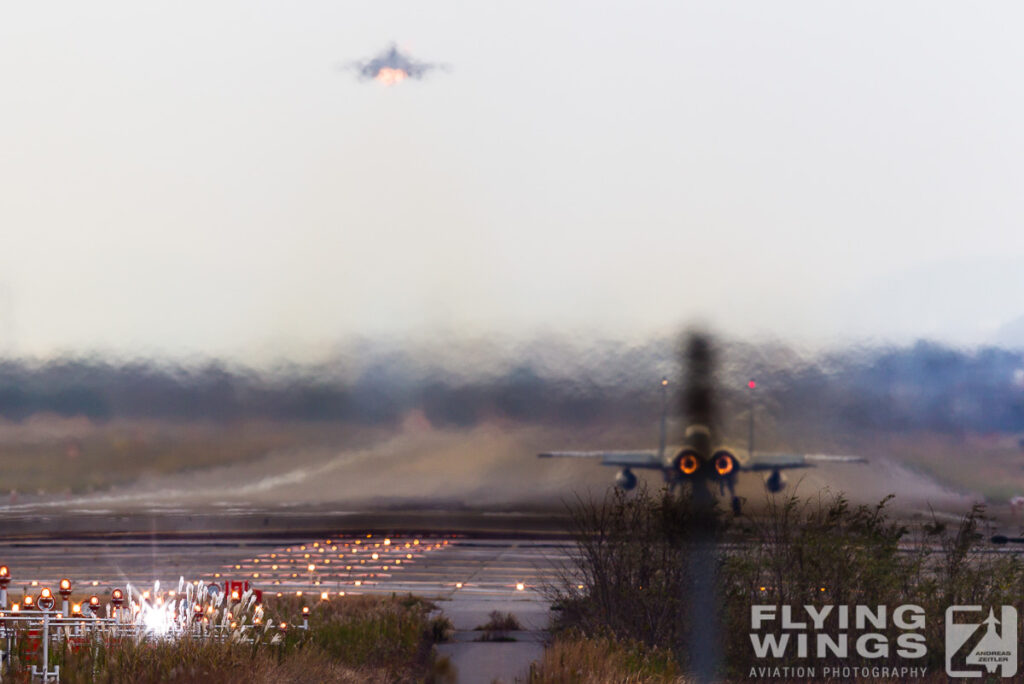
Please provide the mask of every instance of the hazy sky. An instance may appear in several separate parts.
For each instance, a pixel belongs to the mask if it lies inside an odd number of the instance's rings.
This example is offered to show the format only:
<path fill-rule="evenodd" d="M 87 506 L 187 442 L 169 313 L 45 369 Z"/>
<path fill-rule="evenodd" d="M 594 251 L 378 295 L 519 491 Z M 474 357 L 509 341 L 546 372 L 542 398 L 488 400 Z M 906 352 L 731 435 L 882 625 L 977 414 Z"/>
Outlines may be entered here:
<path fill-rule="evenodd" d="M 0 329 L 6 349 L 23 355 L 95 350 L 137 354 L 225 354 L 243 358 L 308 356 L 350 335 L 531 334 L 541 331 L 643 337 L 699 316 L 726 333 L 831 343 L 854 339 L 909 340 L 921 335 L 957 343 L 983 343 L 1024 312 L 1024 46 L 1020 3 L 904 2 L 411 2 L 124 2 L 7 3 L 0 11 Z M 420 60 L 448 63 L 452 71 L 391 87 L 356 80 L 343 64 L 371 57 L 394 41 Z"/>

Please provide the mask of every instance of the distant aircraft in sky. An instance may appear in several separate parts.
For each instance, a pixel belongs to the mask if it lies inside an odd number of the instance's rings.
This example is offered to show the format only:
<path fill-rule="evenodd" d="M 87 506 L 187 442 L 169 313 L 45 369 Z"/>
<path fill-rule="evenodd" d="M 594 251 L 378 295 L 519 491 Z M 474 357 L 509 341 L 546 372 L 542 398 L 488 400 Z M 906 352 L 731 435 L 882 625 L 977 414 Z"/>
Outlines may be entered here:
<path fill-rule="evenodd" d="M 733 512 L 738 515 L 741 511 L 741 502 L 734 492 L 739 472 L 750 471 L 770 472 L 764 483 L 768 491 L 775 493 L 785 488 L 786 480 L 782 470 L 813 467 L 819 463 L 867 463 L 861 456 L 817 454 L 753 453 L 753 430 L 748 448 L 740 449 L 726 445 L 714 431 L 713 358 L 710 342 L 702 335 L 693 334 L 688 341 L 685 361 L 688 368 L 688 383 L 683 396 L 682 412 L 687 425 L 682 446 L 666 445 L 667 413 L 666 395 L 668 380 L 662 379 L 663 407 L 659 448 L 655 450 L 615 451 L 555 451 L 538 454 L 542 458 L 562 457 L 599 459 L 599 464 L 621 468 L 615 478 L 616 485 L 625 490 L 632 490 L 638 482 L 633 469 L 659 469 L 670 488 L 688 483 L 692 485 L 695 496 L 710 495 L 710 486 L 717 483 L 722 493 L 728 488 Z"/>
<path fill-rule="evenodd" d="M 364 62 L 359 61 L 351 63 L 350 67 L 355 69 L 362 79 L 374 80 L 387 85 L 394 85 L 408 78 L 421 79 L 428 73 L 444 66 L 437 64 L 417 61 L 400 51 L 396 45 L 392 44 L 389 49 Z"/>

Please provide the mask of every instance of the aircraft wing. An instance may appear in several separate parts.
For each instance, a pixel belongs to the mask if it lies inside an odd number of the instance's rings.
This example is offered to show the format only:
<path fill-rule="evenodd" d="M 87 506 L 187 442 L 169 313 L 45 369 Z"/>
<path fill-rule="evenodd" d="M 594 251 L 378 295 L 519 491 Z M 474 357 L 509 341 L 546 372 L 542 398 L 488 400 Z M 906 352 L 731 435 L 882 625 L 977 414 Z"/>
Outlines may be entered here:
<path fill-rule="evenodd" d="M 583 458 L 600 459 L 600 464 L 619 467 L 660 469 L 664 465 L 656 450 L 642 451 L 566 451 L 548 452 L 537 454 L 541 458 Z"/>
<path fill-rule="evenodd" d="M 859 456 L 849 455 L 769 453 L 757 453 L 750 461 L 742 466 L 741 470 L 754 471 L 776 470 L 813 467 L 820 463 L 868 463 L 867 459 Z"/>

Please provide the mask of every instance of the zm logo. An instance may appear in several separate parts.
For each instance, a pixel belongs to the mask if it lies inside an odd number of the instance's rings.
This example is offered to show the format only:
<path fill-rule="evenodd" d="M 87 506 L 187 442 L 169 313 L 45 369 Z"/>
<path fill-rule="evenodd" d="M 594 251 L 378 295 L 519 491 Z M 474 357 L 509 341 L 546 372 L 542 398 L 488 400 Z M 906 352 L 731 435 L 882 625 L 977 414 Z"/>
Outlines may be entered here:
<path fill-rule="evenodd" d="M 945 627 L 946 674 L 952 677 L 979 678 L 983 676 L 982 668 L 992 675 L 998 669 L 1001 677 L 1013 677 L 1017 670 L 1017 610 L 1011 606 L 1002 606 L 998 619 L 993 609 L 989 609 L 988 617 L 978 622 L 957 621 L 957 616 L 973 614 L 966 616 L 978 620 L 983 614 L 983 608 L 979 606 L 951 606 L 946 610 Z M 974 643 L 972 648 L 967 647 L 968 642 Z"/>

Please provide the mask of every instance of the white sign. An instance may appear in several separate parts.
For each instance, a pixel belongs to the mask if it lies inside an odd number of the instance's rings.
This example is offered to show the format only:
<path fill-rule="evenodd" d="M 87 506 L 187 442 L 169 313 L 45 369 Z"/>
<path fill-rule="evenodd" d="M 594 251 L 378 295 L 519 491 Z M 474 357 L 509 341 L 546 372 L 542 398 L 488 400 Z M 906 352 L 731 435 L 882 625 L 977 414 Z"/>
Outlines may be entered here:
<path fill-rule="evenodd" d="M 957 616 L 966 613 L 984 614 L 982 606 L 951 606 L 946 610 L 945 627 L 946 673 L 952 677 L 978 678 L 983 676 L 983 669 L 991 676 L 998 668 L 1000 677 L 1013 677 L 1017 670 L 1017 610 L 1011 606 L 1002 606 L 998 619 L 993 609 L 989 608 L 988 617 L 978 622 L 956 622 Z M 966 645 L 979 632 L 981 637 L 969 650 Z M 977 618 L 981 615 L 971 616 Z"/>

